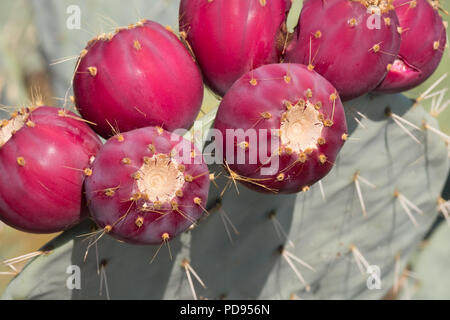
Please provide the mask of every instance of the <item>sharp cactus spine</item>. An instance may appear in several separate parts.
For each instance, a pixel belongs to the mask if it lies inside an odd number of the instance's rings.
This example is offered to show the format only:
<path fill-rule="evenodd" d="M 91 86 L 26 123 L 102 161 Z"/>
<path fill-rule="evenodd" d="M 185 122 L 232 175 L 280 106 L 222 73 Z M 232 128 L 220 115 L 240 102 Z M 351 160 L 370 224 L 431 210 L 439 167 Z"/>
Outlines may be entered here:
<path fill-rule="evenodd" d="M 383 82 L 376 91 L 393 93 L 405 91 L 413 88 L 419 85 L 428 79 L 436 69 L 441 61 L 446 44 L 446 28 L 437 7 L 433 7 L 428 0 L 395 0 L 394 4 L 397 15 L 399 18 L 399 31 L 401 34 L 401 47 L 398 57 L 389 69 L 390 70 Z"/>
<path fill-rule="evenodd" d="M 335 86 L 343 100 L 349 100 L 363 95 L 375 89 L 380 83 L 388 72 L 388 66 L 392 64 L 397 56 L 400 46 L 400 36 L 397 30 L 398 20 L 391 0 L 373 1 L 330 0 L 324 1 L 306 0 L 292 41 L 287 49 L 286 62 L 306 64 L 323 76 Z"/>
<path fill-rule="evenodd" d="M 251 187 L 260 191 L 279 193 L 294 193 L 307 190 L 312 185 L 324 177 L 331 169 L 338 153 L 347 137 L 347 130 L 344 110 L 336 90 L 329 82 L 314 71 L 308 70 L 306 66 L 293 64 L 274 64 L 263 66 L 248 73 L 238 80 L 223 99 L 216 118 L 215 128 L 219 130 L 224 138 L 220 143 L 223 147 L 223 154 L 232 179 L 240 181 Z M 243 152 L 245 161 L 237 159 Z M 264 169 L 272 171 L 264 174 Z M 230 159 L 229 154 L 237 157 Z M 239 135 L 239 129 L 244 133 Z"/>
<path fill-rule="evenodd" d="M 286 23 L 287 13 L 291 5 L 291 0 L 273 0 L 269 1 L 255 0 L 244 1 L 240 0 L 215 0 L 211 1 L 197 0 L 182 0 L 180 7 L 180 29 L 190 45 L 201 68 L 206 82 L 216 93 L 223 96 L 237 79 L 247 72 L 262 65 L 279 62 L 286 44 Z"/>
<path fill-rule="evenodd" d="M 93 129 L 105 138 L 112 136 L 111 126 L 123 132 L 147 126 L 160 126 L 170 131 L 191 126 L 200 110 L 203 97 L 203 86 L 200 71 L 187 50 L 173 32 L 156 23 L 144 20 L 127 28 L 118 29 L 115 34 L 102 35 L 90 42 L 79 58 L 73 82 L 76 105 L 83 117 L 97 124 Z"/>
<path fill-rule="evenodd" d="M 205 211 L 209 186 L 209 173 L 201 154 L 190 142 L 174 134 L 169 133 L 160 128 L 149 127 L 128 132 L 112 138 L 103 147 L 94 163 L 92 176 L 87 179 L 86 186 L 87 199 L 94 219 L 105 232 L 123 241 L 140 244 L 158 244 L 171 240 L 195 223 Z"/>
<path fill-rule="evenodd" d="M 72 113 L 64 110 L 48 107 L 25 109 L 13 115 L 9 121 L 4 121 L 0 130 L 0 171 L 2 175 L 0 186 L 0 219 L 6 223 L 20 230 L 35 233 L 51 233 L 65 230 L 80 222 L 86 215 L 85 205 L 83 193 L 83 185 L 85 177 L 90 175 L 90 169 L 91 161 L 101 146 L 100 140 L 84 121 Z"/>

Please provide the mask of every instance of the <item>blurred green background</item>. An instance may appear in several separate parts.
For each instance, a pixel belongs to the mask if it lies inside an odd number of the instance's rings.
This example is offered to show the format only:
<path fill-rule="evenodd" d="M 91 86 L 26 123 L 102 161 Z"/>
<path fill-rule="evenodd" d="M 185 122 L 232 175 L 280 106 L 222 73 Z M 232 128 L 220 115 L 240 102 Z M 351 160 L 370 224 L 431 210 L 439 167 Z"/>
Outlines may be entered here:
<path fill-rule="evenodd" d="M 0 6 L 0 119 L 6 118 L 11 110 L 9 106 L 25 106 L 38 95 L 46 105 L 62 106 L 68 89 L 78 54 L 84 47 L 86 42 L 98 34 L 110 31 L 120 25 L 127 25 L 141 18 L 147 18 L 172 27 L 177 30 L 178 10 L 179 0 L 130 0 L 125 3 L 119 0 L 2 0 Z M 450 242 L 450 228 L 442 223 L 437 232 L 424 242 L 411 263 L 411 268 L 416 272 L 415 277 L 406 277 L 405 284 L 409 283 L 408 292 L 403 292 L 398 298 L 437 298 L 450 296 L 450 279 L 442 278 L 450 261 L 449 250 L 445 250 Z M 56 235 L 29 235 L 14 230 L 0 223 L 0 261 L 29 253 L 38 249 Z M 422 86 L 404 94 L 415 99 L 445 73 L 450 70 L 450 51 L 447 46 L 443 60 L 437 72 Z M 72 5 L 78 6 L 81 11 L 81 29 L 70 30 L 66 23 L 70 15 L 68 8 Z M 302 4 L 302 0 L 293 0 L 294 7 L 289 18 L 289 28 L 295 26 Z M 440 126 L 443 131 L 450 135 L 450 109 L 439 115 Z M 219 103 L 206 89 L 203 111 L 207 111 Z M 448 281 L 447 292 L 436 292 L 434 283 Z M 0 295 L 12 277 L 0 275 Z M 450 87 L 450 78 L 446 78 L 434 91 Z M 422 102 L 430 109 L 432 99 Z M 0 272 L 9 271 L 0 265 Z M 450 99 L 448 92 L 442 102 Z M 449 4 L 442 0 L 443 7 Z M 450 21 L 449 17 L 445 16 L 445 21 Z"/>

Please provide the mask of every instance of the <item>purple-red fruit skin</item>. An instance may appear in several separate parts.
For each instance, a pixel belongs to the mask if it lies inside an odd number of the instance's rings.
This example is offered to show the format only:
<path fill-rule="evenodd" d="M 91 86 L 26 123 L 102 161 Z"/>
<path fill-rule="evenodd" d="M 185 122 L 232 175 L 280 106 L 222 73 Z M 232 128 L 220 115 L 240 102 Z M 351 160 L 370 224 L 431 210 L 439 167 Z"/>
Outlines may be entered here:
<path fill-rule="evenodd" d="M 224 148 L 223 154 L 229 168 L 236 179 L 253 189 L 265 193 L 295 193 L 303 191 L 327 175 L 332 168 L 337 156 L 347 137 L 347 129 L 344 109 L 335 88 L 324 78 L 317 73 L 309 70 L 304 65 L 292 64 L 273 64 L 264 66 L 248 73 L 238 80 L 225 96 L 219 108 L 215 124 L 215 128 L 221 132 L 223 139 L 218 145 L 222 144 Z M 267 146 L 269 161 L 262 159 L 259 153 L 256 163 L 250 164 L 248 153 L 253 146 L 249 144 L 244 164 L 232 163 L 227 160 L 227 140 L 226 130 L 240 130 L 250 130 L 255 129 L 258 133 L 262 129 L 267 129 L 269 134 L 268 139 L 258 139 L 256 149 L 261 149 L 262 143 L 278 141 L 280 149 L 275 150 L 274 145 Z M 300 117 L 300 129 L 299 134 L 318 127 L 322 128 L 321 134 L 317 138 L 317 142 L 314 147 L 297 151 L 289 149 L 274 130 L 278 130 L 282 126 L 284 114 L 289 110 L 307 114 L 314 114 L 317 110 L 319 120 L 307 123 L 306 127 L 302 126 Z M 276 173 L 268 176 L 262 174 L 261 168 L 270 166 L 275 160 L 280 162 Z M 244 143 L 249 142 L 248 137 L 236 138 L 234 142 L 228 144 L 235 146 L 233 151 L 235 156 Z M 289 125 L 296 127 L 297 121 Z M 305 106 L 301 101 L 309 103 Z"/>
<path fill-rule="evenodd" d="M 170 131 L 191 126 L 199 112 L 203 98 L 203 85 L 200 71 L 189 52 L 175 34 L 158 24 L 147 20 L 131 27 L 122 29 L 112 37 L 103 37 L 90 42 L 81 56 L 75 73 L 73 86 L 77 108 L 84 118 L 96 124 L 93 128 L 97 133 L 106 138 L 114 135 L 112 127 L 122 132 L 149 126 L 160 126 Z"/>
<path fill-rule="evenodd" d="M 377 89 L 377 91 L 391 93 L 396 93 L 412 89 L 427 80 L 437 68 L 442 58 L 446 44 L 446 29 L 437 8 L 433 8 L 427 0 L 395 0 L 394 3 L 399 20 L 401 29 L 401 46 L 399 55 L 393 66 L 383 82 Z"/>
<path fill-rule="evenodd" d="M 272 0 L 268 1 L 254 0 L 215 0 L 210 2 L 203 0 L 182 0 L 180 7 L 180 30 L 184 32 L 202 70 L 206 84 L 219 95 L 223 96 L 236 80 L 249 71 L 262 65 L 279 62 L 285 43 L 283 34 L 288 11 L 291 5 L 291 0 Z"/>
<path fill-rule="evenodd" d="M 387 73 L 387 66 L 393 63 L 399 51 L 400 45 L 400 36 L 397 30 L 398 24 L 398 19 L 393 8 L 381 14 L 378 26 L 371 13 L 367 12 L 367 7 L 358 1 L 340 0 L 328 0 L 324 1 L 310 0 L 305 0 L 298 25 L 294 34 L 294 38 L 288 48 L 285 61 L 313 66 L 316 71 L 327 79 L 335 86 L 343 100 L 349 100 L 363 95 L 375 89 L 381 82 Z"/>
<path fill-rule="evenodd" d="M 86 180 L 86 191 L 88 203 L 94 221 L 102 228 L 108 231 L 111 236 L 131 244 L 154 245 L 171 240 L 187 229 L 202 216 L 207 201 L 210 181 L 207 167 L 203 160 L 202 154 L 188 141 L 179 136 L 155 127 L 148 127 L 131 131 L 109 139 L 99 153 L 93 165 L 93 175 Z M 171 166 L 182 167 L 184 177 L 193 177 L 191 182 L 184 181 L 179 194 L 170 198 L 168 201 L 150 200 L 156 193 L 142 191 L 139 185 L 143 180 L 146 169 L 142 169 L 146 163 L 153 165 Z M 170 182 L 169 175 L 158 169 L 148 181 L 155 184 L 157 188 L 162 188 Z M 166 157 L 168 162 L 163 161 L 161 157 Z M 154 162 L 153 157 L 159 160 Z"/>
<path fill-rule="evenodd" d="M 0 219 L 7 224 L 22 231 L 33 233 L 51 233 L 63 231 L 80 222 L 85 216 L 87 211 L 85 207 L 83 188 L 85 177 L 89 172 L 90 162 L 101 146 L 101 141 L 85 123 L 77 119 L 74 113 L 51 107 L 40 107 L 30 113 L 25 125 L 16 132 L 0 149 Z"/>

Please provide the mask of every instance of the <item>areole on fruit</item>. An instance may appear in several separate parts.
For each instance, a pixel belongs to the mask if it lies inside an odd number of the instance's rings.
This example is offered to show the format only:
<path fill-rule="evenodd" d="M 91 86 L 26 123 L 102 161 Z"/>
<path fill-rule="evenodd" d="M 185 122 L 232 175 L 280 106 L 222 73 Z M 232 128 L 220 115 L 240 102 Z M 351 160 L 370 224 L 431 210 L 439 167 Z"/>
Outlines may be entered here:
<path fill-rule="evenodd" d="M 367 8 L 371 8 L 375 9 L 375 8 L 379 9 L 381 13 L 387 13 L 395 9 L 393 2 L 395 0 L 350 0 L 352 1 L 359 2 L 365 6 Z"/>
<path fill-rule="evenodd" d="M 87 197 L 93 218 L 103 231 L 123 241 L 138 244 L 159 244 L 171 240 L 194 224 L 204 214 L 209 188 L 209 172 L 201 154 L 191 143 L 181 137 L 156 127 L 148 127 L 131 131 L 112 138 L 107 142 L 98 155 L 93 166 L 93 174 L 87 180 L 86 185 Z"/>
<path fill-rule="evenodd" d="M 225 163 L 232 179 L 241 182 L 257 191 L 275 193 L 294 193 L 308 190 L 310 186 L 324 177 L 332 168 L 337 155 L 345 141 L 347 129 L 343 107 L 335 88 L 325 79 L 315 72 L 302 65 L 290 64 L 273 64 L 260 67 L 246 74 L 237 81 L 225 96 L 219 108 L 215 124 L 215 128 L 221 132 L 222 140 L 216 140 L 216 145 L 222 146 Z M 238 157 L 244 152 L 243 158 Z"/>

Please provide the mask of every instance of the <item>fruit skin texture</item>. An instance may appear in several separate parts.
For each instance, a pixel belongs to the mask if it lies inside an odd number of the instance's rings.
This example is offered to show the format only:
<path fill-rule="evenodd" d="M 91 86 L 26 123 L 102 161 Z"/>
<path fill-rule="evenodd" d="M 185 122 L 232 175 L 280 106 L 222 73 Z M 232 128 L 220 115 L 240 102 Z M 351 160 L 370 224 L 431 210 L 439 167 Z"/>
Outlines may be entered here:
<path fill-rule="evenodd" d="M 189 43 L 202 70 L 205 81 L 210 88 L 222 97 L 235 81 L 247 72 L 262 65 L 279 62 L 285 44 L 283 32 L 288 12 L 291 5 L 291 0 L 273 0 L 269 1 L 253 0 L 215 0 L 211 2 L 203 0 L 182 0 L 180 7 L 180 29 L 186 36 Z"/>
<path fill-rule="evenodd" d="M 93 166 L 93 175 L 87 179 L 86 186 L 87 199 L 94 221 L 112 236 L 127 243 L 149 245 L 160 244 L 164 241 L 171 240 L 189 227 L 202 216 L 203 209 L 207 202 L 210 181 L 207 167 L 200 152 L 188 141 L 179 136 L 154 127 L 149 127 L 131 131 L 119 136 L 110 138 L 99 153 Z M 163 165 L 169 167 L 171 163 L 184 166 L 182 177 L 193 177 L 193 182 L 182 181 L 181 194 L 171 197 L 166 201 L 154 201 L 148 198 L 156 196 L 153 188 L 146 193 L 141 191 L 139 185 L 142 181 L 145 172 L 142 168 L 146 162 L 153 164 L 152 156 L 158 156 L 158 164 L 161 156 L 171 160 Z M 168 174 L 159 168 L 155 175 L 149 178 L 150 183 L 159 188 L 165 186 L 169 183 Z M 191 158 L 191 150 L 195 150 L 195 158 Z"/>
<path fill-rule="evenodd" d="M 446 30 L 442 18 L 439 14 L 438 9 L 433 8 L 427 0 L 416 0 L 412 2 L 408 0 L 395 0 L 394 3 L 401 27 L 404 30 L 401 35 L 401 46 L 399 55 L 390 71 L 383 82 L 377 89 L 377 91 L 391 93 L 397 93 L 411 89 L 419 85 L 428 79 L 437 68 L 442 58 L 446 44 Z"/>
<path fill-rule="evenodd" d="M 346 140 L 347 129 L 344 109 L 335 89 L 328 81 L 317 73 L 309 70 L 304 65 L 290 64 L 274 64 L 263 66 L 248 73 L 236 82 L 224 98 L 218 110 L 215 125 L 215 129 L 219 130 L 224 138 L 219 143 L 223 144 L 224 148 L 223 156 L 228 165 L 232 175 L 235 179 L 260 192 L 287 193 L 295 193 L 305 190 L 328 174 L 332 167 L 338 153 Z M 308 134 L 318 127 L 323 129 L 316 138 L 313 146 L 297 151 L 289 147 L 283 140 L 283 133 L 279 138 L 276 130 L 281 129 L 283 122 L 283 114 L 287 112 L 287 106 L 296 111 L 302 101 L 310 103 L 300 107 L 299 115 L 307 115 L 316 112 L 321 115 L 318 120 L 310 121 L 306 124 L 302 124 L 301 120 L 291 121 L 294 135 L 299 136 Z M 243 136 L 235 138 L 226 135 L 226 131 L 232 129 L 255 130 L 268 129 L 267 141 L 263 138 L 258 138 L 257 144 L 258 156 L 256 163 L 251 164 L 249 154 L 254 151 L 250 138 Z M 238 149 L 248 141 L 245 164 L 231 163 L 227 156 L 230 146 L 234 147 L 233 153 L 237 155 Z M 262 174 L 261 167 L 270 167 L 273 162 L 278 160 L 279 166 L 273 175 Z M 267 147 L 268 160 L 262 158 L 259 152 L 264 143 L 272 144 Z M 228 138 L 235 140 L 227 143 Z M 296 130 L 296 126 L 300 126 L 300 130 Z M 316 106 L 321 106 L 317 111 Z"/>
<path fill-rule="evenodd" d="M 398 19 L 393 9 L 381 14 L 380 29 L 368 29 L 367 21 L 372 22 L 371 14 L 367 12 L 366 6 L 359 2 L 346 0 L 329 0 L 325 1 L 305 0 L 298 25 L 295 31 L 294 38 L 288 48 L 285 62 L 298 63 L 314 66 L 314 70 L 330 81 L 337 88 L 342 100 L 349 100 L 363 95 L 375 89 L 381 82 L 387 73 L 387 66 L 393 63 L 399 51 L 400 45 L 400 36 L 397 31 Z"/>
<path fill-rule="evenodd" d="M 137 24 L 120 30 L 114 35 L 101 36 L 90 42 L 80 57 L 73 83 L 77 108 L 84 118 L 97 124 L 93 129 L 105 139 L 113 135 L 111 126 L 123 132 L 147 126 L 160 126 L 170 131 L 181 128 L 186 129 L 191 126 L 199 112 L 203 98 L 203 85 L 200 71 L 188 51 L 174 34 L 157 23 L 149 21 L 142 21 Z"/>
<path fill-rule="evenodd" d="M 65 230 L 78 223 L 84 218 L 86 214 L 83 190 L 83 185 L 85 178 L 84 170 L 90 167 L 90 160 L 97 152 L 101 146 L 101 142 L 92 130 L 84 122 L 75 119 L 76 115 L 70 112 L 55 108 L 42 106 L 36 109 L 27 116 L 28 122 L 11 137 L 0 149 L 0 219 L 12 227 L 29 233 L 52 233 Z"/>

